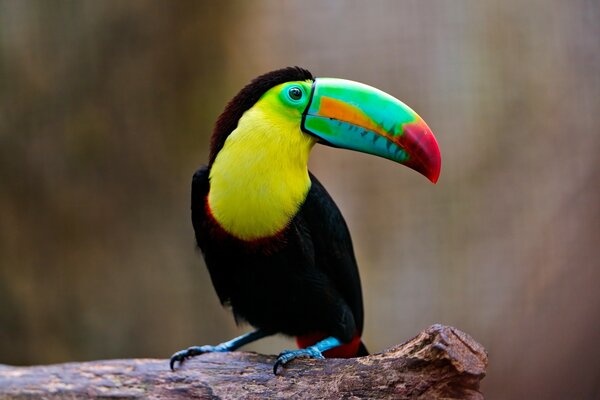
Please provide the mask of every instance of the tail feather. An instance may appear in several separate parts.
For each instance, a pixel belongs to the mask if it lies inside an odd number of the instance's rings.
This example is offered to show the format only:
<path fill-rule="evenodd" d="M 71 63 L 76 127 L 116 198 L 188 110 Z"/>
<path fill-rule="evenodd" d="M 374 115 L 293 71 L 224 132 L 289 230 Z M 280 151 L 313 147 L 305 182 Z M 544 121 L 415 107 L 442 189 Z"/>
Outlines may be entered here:
<path fill-rule="evenodd" d="M 361 340 L 359 347 L 356 354 L 356 357 L 360 357 L 367 356 L 370 354 L 365 345 Z"/>

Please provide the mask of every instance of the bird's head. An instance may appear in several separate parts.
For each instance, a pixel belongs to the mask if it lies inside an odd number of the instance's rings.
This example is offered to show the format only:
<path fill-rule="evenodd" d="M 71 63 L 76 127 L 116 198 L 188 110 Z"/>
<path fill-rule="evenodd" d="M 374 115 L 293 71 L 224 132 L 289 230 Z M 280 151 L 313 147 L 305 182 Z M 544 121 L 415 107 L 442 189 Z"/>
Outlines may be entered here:
<path fill-rule="evenodd" d="M 404 103 L 389 94 L 370 86 L 348 80 L 332 78 L 315 78 L 307 70 L 297 67 L 288 67 L 261 75 L 240 91 L 230 102 L 218 120 L 212 138 L 210 160 L 211 165 L 231 134 L 238 127 L 238 123 L 245 114 L 263 127 L 266 125 L 273 129 L 264 129 L 263 139 L 271 142 L 306 143 L 311 147 L 316 143 L 368 153 L 395 161 L 419 172 L 435 183 L 438 179 L 441 166 L 441 156 L 435 137 L 423 119 Z M 274 143 L 263 143 L 264 147 Z"/>

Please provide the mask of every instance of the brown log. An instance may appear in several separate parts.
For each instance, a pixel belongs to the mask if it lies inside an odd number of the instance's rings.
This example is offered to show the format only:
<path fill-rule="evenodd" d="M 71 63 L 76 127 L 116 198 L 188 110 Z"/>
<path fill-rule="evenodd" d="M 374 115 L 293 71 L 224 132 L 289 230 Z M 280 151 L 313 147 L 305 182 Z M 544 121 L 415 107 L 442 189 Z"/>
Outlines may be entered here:
<path fill-rule="evenodd" d="M 244 352 L 206 354 L 190 359 L 174 371 L 169 370 L 168 360 L 145 359 L 113 360 L 26 367 L 0 366 L 0 398 L 147 398 L 254 399 L 258 398 L 359 399 L 363 398 L 374 399 L 482 399 L 478 384 L 485 375 L 487 356 L 485 349 L 468 335 L 452 327 L 433 325 L 408 342 L 391 348 L 381 353 L 354 359 L 294 360 L 274 376 L 272 370 L 275 357 Z"/>

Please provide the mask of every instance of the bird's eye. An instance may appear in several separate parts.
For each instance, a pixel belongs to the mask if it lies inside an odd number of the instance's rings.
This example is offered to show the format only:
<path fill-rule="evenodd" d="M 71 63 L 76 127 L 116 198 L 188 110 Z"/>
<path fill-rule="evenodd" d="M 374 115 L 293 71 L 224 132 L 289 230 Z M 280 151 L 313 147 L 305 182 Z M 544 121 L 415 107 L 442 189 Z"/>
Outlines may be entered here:
<path fill-rule="evenodd" d="M 291 87 L 288 91 L 288 94 L 291 99 L 296 101 L 301 99 L 303 94 L 301 89 L 299 87 L 293 86 L 295 87 Z"/>

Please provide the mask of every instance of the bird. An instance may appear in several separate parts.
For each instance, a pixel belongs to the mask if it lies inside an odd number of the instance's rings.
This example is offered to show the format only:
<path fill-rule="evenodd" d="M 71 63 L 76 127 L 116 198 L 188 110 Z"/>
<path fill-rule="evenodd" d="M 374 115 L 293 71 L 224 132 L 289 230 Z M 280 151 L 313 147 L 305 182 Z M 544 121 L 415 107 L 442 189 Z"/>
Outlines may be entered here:
<path fill-rule="evenodd" d="M 385 158 L 409 167 L 436 183 L 441 170 L 441 158 L 437 140 L 424 120 L 405 104 L 391 95 L 368 85 L 344 79 L 317 77 L 302 67 L 286 67 L 260 75 L 244 87 L 227 105 L 217 120 L 211 137 L 208 164 L 200 167 L 193 175 L 191 189 L 191 216 L 197 245 L 201 251 L 216 293 L 222 305 L 230 308 L 237 323 L 246 323 L 255 328 L 251 332 L 217 345 L 193 346 L 173 354 L 170 360 L 171 370 L 189 358 L 210 352 L 228 352 L 267 336 L 281 334 L 296 338 L 298 349 L 281 351 L 273 367 L 274 374 L 295 358 L 356 357 L 370 354 L 362 341 L 364 314 L 360 277 L 348 227 L 339 209 L 324 187 L 308 168 L 309 155 L 316 144 L 357 151 Z"/>

